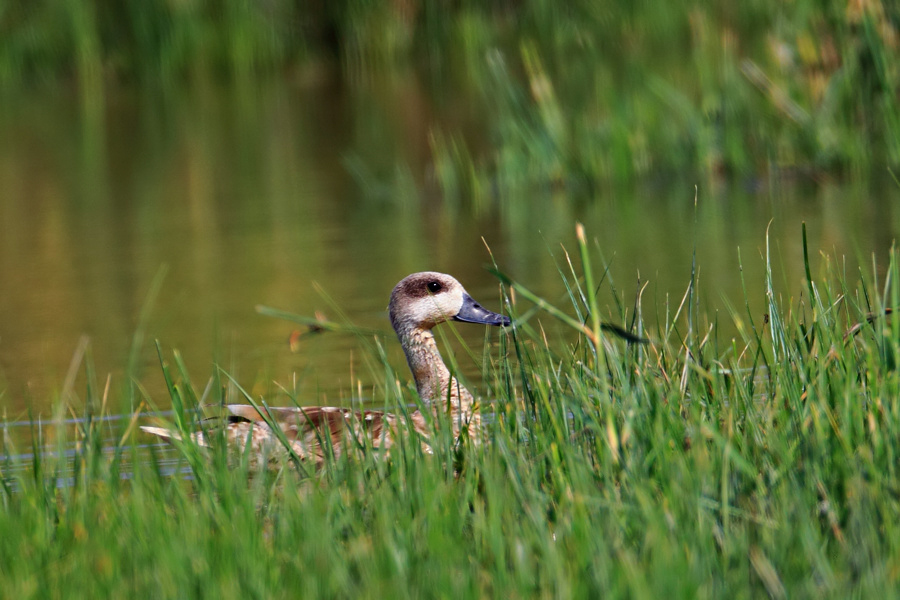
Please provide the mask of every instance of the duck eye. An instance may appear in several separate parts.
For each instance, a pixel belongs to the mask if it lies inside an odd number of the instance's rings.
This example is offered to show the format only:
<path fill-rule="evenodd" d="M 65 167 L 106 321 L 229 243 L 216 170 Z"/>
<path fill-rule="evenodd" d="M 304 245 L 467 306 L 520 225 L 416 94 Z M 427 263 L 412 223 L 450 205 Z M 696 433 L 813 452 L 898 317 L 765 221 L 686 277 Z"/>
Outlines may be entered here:
<path fill-rule="evenodd" d="M 428 290 L 433 294 L 439 293 L 442 289 L 441 283 L 437 281 L 431 281 L 427 283 Z"/>

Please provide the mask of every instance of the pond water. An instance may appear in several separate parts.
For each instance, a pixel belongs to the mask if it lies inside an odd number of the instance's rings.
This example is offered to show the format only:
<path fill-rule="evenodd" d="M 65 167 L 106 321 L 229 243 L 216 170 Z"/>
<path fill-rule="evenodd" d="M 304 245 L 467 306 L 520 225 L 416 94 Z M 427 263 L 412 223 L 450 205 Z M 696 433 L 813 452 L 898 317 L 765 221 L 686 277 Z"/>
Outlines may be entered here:
<path fill-rule="evenodd" d="M 389 331 L 385 308 L 393 285 L 409 272 L 430 269 L 453 273 L 486 307 L 499 308 L 498 285 L 487 269 L 490 248 L 501 269 L 550 300 L 566 303 L 557 267 L 565 267 L 561 244 L 573 251 L 575 223 L 580 221 L 612 267 L 610 272 L 627 305 L 634 301 L 639 280 L 650 283 L 642 301 L 649 326 L 685 293 L 696 247 L 702 305 L 710 314 L 729 305 L 743 306 L 742 274 L 751 293 L 751 310 L 765 313 L 762 280 L 767 226 L 779 287 L 795 298 L 803 289 L 801 222 L 807 222 L 815 271 L 827 256 L 854 264 L 870 265 L 873 252 L 882 267 L 900 227 L 900 195 L 896 183 L 798 179 L 732 182 L 642 182 L 628 188 L 599 189 L 576 199 L 559 190 L 537 190 L 522 197 L 516 211 L 505 204 L 480 209 L 443 202 L 432 180 L 429 133 L 434 127 L 461 131 L 475 146 L 488 147 L 477 116 L 466 112 L 460 99 L 436 101 L 414 78 L 341 85 L 326 77 L 312 81 L 195 86 L 187 90 L 109 89 L 103 98 L 86 101 L 73 92 L 29 92 L 0 102 L 0 409 L 9 421 L 51 413 L 82 335 L 90 338 L 89 354 L 101 385 L 109 373 L 114 390 L 123 385 L 136 330 L 143 330 L 133 372 L 158 409 L 169 407 L 153 342 L 180 350 L 200 389 L 218 362 L 253 393 L 265 393 L 277 383 L 290 387 L 296 372 L 308 403 L 341 402 L 370 378 L 358 338 L 348 334 L 306 337 L 294 353 L 287 343 L 293 324 L 257 314 L 257 304 L 311 316 L 318 310 L 335 319 L 342 313 L 355 324 Z M 405 373 L 401 351 L 390 337 L 390 360 Z M 480 349 L 483 331 L 461 331 Z M 74 402 L 84 394 L 84 375 L 77 375 Z M 464 368 L 476 373 L 479 366 L 460 355 Z M 150 294 L 156 277 L 162 278 L 158 293 Z"/>

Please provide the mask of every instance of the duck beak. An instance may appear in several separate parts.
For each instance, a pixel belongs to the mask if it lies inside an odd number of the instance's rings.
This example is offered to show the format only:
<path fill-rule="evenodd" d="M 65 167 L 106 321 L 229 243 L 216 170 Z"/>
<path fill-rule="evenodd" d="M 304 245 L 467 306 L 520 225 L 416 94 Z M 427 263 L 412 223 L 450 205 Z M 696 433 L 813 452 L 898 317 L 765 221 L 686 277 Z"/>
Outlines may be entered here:
<path fill-rule="evenodd" d="M 511 322 L 510 318 L 488 310 L 483 307 L 467 294 L 463 292 L 463 301 L 462 306 L 459 311 L 453 318 L 453 320 L 464 322 L 500 326 L 509 326 Z"/>

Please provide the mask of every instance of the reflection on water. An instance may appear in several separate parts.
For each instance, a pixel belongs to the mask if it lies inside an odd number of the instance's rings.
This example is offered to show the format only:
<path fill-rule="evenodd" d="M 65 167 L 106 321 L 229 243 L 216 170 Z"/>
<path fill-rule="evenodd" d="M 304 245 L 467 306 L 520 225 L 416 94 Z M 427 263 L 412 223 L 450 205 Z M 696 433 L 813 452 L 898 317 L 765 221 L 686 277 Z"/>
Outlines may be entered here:
<path fill-rule="evenodd" d="M 201 390 L 216 361 L 256 394 L 273 390 L 273 380 L 291 388 L 292 372 L 300 373 L 300 391 L 312 402 L 340 402 L 369 380 L 359 341 L 351 336 L 313 336 L 293 355 L 286 344 L 292 325 L 255 314 L 254 305 L 262 304 L 309 315 L 320 309 L 333 319 L 342 310 L 354 323 L 387 331 L 386 306 L 392 285 L 411 271 L 431 269 L 454 273 L 486 306 L 497 308 L 497 282 L 482 268 L 490 261 L 485 242 L 505 271 L 554 301 L 564 298 L 557 267 L 566 268 L 560 243 L 572 248 L 575 220 L 582 220 L 608 262 L 616 289 L 631 303 L 640 282 L 651 282 L 642 299 L 649 328 L 665 320 L 666 303 L 677 306 L 687 286 L 695 244 L 703 305 L 711 311 L 730 305 L 742 306 L 741 275 L 747 280 L 752 310 L 763 314 L 762 255 L 768 223 L 780 287 L 795 298 L 802 289 L 800 222 L 807 221 L 816 269 L 822 262 L 819 252 L 869 264 L 873 251 L 881 263 L 900 223 L 897 185 L 865 183 L 741 182 L 728 186 L 701 185 L 694 217 L 694 182 L 647 182 L 629 190 L 600 190 L 575 199 L 552 189 L 536 190 L 510 204 L 477 211 L 442 203 L 430 173 L 429 132 L 435 126 L 482 138 L 477 118 L 460 110 L 461 100 L 435 102 L 411 79 L 350 88 L 324 83 L 312 87 L 273 82 L 179 91 L 111 90 L 102 105 L 82 108 L 76 95 L 31 93 L 0 105 L 0 406 L 10 420 L 21 419 L 29 405 L 35 414 L 49 414 L 82 333 L 91 337 L 91 358 L 101 381 L 111 372 L 114 389 L 124 387 L 129 354 L 142 309 L 150 308 L 135 374 L 158 408 L 169 406 L 152 340 L 181 351 Z M 151 283 L 164 266 L 168 270 L 154 305 L 146 305 Z M 390 357 L 400 372 L 406 368 L 398 346 L 390 341 Z M 478 349 L 482 332 L 459 329 Z M 337 307 L 317 293 L 312 283 L 320 283 Z"/>
<path fill-rule="evenodd" d="M 191 471 L 181 455 L 171 446 L 163 443 L 137 444 L 125 447 L 123 443 L 123 437 L 134 415 L 117 415 L 95 416 L 89 418 L 57 418 L 45 420 L 3 422 L 2 427 L 2 445 L 0 449 L 0 482 L 7 491 L 18 491 L 19 477 L 29 477 L 37 465 L 53 465 L 42 470 L 56 488 L 72 487 L 75 482 L 86 449 L 80 435 L 76 437 L 76 431 L 82 431 L 87 427 L 99 428 L 102 433 L 99 437 L 103 457 L 116 460 L 116 466 L 120 479 L 132 478 L 134 460 L 145 462 L 152 460 L 163 476 L 191 477 Z M 172 411 L 158 411 L 147 416 L 172 419 Z"/>

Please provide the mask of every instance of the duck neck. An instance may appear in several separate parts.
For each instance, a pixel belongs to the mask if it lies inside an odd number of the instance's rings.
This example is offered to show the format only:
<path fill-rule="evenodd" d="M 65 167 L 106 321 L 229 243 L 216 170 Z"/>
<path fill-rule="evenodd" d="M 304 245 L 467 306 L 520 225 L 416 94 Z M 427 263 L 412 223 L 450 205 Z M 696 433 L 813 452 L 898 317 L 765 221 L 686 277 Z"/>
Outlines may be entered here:
<path fill-rule="evenodd" d="M 474 399 L 470 392 L 452 376 L 442 359 L 431 329 L 413 328 L 405 331 L 398 331 L 398 335 L 405 352 L 408 363 L 415 380 L 418 394 L 434 413 L 447 412 L 452 419 L 455 433 L 465 423 L 469 423 L 471 428 L 475 421 L 480 421 L 477 411 L 474 411 Z"/>

